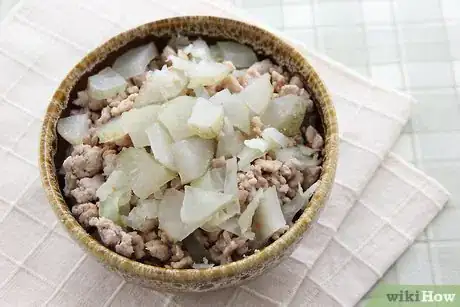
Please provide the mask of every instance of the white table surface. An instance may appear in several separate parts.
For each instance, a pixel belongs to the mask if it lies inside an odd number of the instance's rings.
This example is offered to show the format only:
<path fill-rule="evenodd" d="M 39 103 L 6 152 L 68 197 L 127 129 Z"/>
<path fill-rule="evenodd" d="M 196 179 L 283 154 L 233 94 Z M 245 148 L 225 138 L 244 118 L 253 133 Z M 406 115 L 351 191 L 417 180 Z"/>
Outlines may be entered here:
<path fill-rule="evenodd" d="M 262 20 L 367 76 L 382 83 L 412 94 L 419 102 L 414 108 L 413 116 L 395 147 L 397 153 L 441 182 L 452 194 L 452 198 L 446 209 L 442 212 L 417 241 L 393 267 L 382 281 L 405 284 L 460 284 L 460 192 L 458 188 L 460 169 L 460 0 L 231 0 L 234 4 L 245 9 Z M 5 16 L 18 0 L 0 0 L 0 21 Z"/>

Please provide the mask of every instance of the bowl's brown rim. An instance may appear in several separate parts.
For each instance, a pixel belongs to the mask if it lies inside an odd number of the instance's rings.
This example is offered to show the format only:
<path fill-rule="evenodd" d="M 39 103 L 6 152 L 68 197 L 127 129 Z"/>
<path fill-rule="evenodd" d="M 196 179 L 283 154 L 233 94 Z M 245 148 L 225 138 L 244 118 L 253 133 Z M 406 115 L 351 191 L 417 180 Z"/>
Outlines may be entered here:
<path fill-rule="evenodd" d="M 123 272 L 143 278 L 162 281 L 179 282 L 210 281 L 233 276 L 248 270 L 282 254 L 284 250 L 297 241 L 307 229 L 313 219 L 327 199 L 333 183 L 337 163 L 339 142 L 336 116 L 332 101 L 324 85 L 312 66 L 308 62 L 301 53 L 274 34 L 256 26 L 232 19 L 210 16 L 181 16 L 154 21 L 126 31 L 115 36 L 85 56 L 66 76 L 54 94 L 46 112 L 40 137 L 39 160 L 41 179 L 49 201 L 54 211 L 71 236 L 93 254 L 100 261 Z M 105 247 L 86 232 L 72 215 L 63 197 L 58 184 L 54 158 L 56 151 L 56 124 L 65 105 L 61 101 L 67 101 L 68 87 L 75 81 L 73 76 L 80 76 L 86 67 L 93 65 L 102 59 L 97 55 L 105 51 L 113 44 L 120 45 L 120 41 L 153 28 L 163 26 L 179 25 L 184 23 L 190 23 L 194 24 L 207 23 L 215 24 L 222 23 L 233 23 L 276 41 L 295 59 L 302 59 L 302 65 L 308 70 L 322 94 L 322 103 L 327 111 L 323 113 L 326 131 L 325 146 L 325 158 L 322 165 L 321 183 L 311 199 L 308 207 L 301 216 L 294 224 L 282 237 L 260 251 L 240 260 L 227 264 L 203 270 L 193 269 L 169 269 L 149 265 L 126 258 Z"/>

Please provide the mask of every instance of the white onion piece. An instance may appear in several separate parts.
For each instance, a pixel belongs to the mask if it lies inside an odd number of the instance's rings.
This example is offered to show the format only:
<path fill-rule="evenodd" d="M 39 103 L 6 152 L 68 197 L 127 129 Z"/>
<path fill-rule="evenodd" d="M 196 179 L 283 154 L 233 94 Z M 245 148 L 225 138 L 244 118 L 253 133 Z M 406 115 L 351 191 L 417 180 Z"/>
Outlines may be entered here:
<path fill-rule="evenodd" d="M 273 100 L 261 117 L 262 122 L 277 129 L 284 134 L 288 136 L 294 136 L 299 134 L 300 130 L 306 111 L 307 106 L 310 100 L 304 96 L 300 96 L 289 94 L 289 95 L 278 97 Z"/>
<path fill-rule="evenodd" d="M 153 154 L 156 159 L 157 160 L 166 167 L 171 170 L 176 171 L 176 169 L 172 152 L 172 147 L 173 141 L 170 135 L 162 125 L 158 123 L 154 123 L 146 129 L 146 133 L 148 137 L 150 143 L 150 147 Z"/>
<path fill-rule="evenodd" d="M 251 226 L 253 222 L 253 218 L 257 208 L 258 208 L 262 200 L 264 193 L 263 189 L 259 189 L 255 194 L 252 200 L 248 205 L 245 210 L 241 215 L 238 220 L 238 224 L 240 227 L 242 233 L 246 233 L 251 231 Z"/>
<path fill-rule="evenodd" d="M 241 132 L 235 130 L 232 125 L 227 118 L 224 118 L 224 124 L 221 132 L 218 139 L 217 149 L 216 153 L 216 157 L 222 157 L 220 156 L 229 157 L 236 156 L 244 147 L 244 137 Z"/>
<path fill-rule="evenodd" d="M 232 95 L 228 89 L 224 89 L 216 94 L 209 99 L 214 104 L 218 104 L 223 106 L 225 115 L 233 125 L 246 134 L 250 134 L 250 111 L 246 103 L 242 100 L 240 96 L 236 94 Z"/>
<path fill-rule="evenodd" d="M 111 220 L 115 223 L 120 225 L 122 224 L 121 217 L 122 214 L 128 214 L 129 210 L 129 202 L 131 198 L 131 191 L 129 188 L 121 189 L 110 193 L 105 200 L 99 202 L 99 216 L 107 218 Z"/>
<path fill-rule="evenodd" d="M 191 181 L 190 186 L 207 190 L 222 192 L 224 192 L 225 176 L 225 168 L 217 168 L 215 169 L 209 169 L 204 175 L 197 179 Z"/>
<path fill-rule="evenodd" d="M 186 88 L 188 81 L 187 77 L 180 71 L 167 68 L 165 65 L 161 70 L 157 70 L 147 73 L 146 80 L 140 90 L 138 95 L 135 100 L 134 106 L 139 107 L 151 104 L 155 104 L 162 103 L 177 96 Z"/>
<path fill-rule="evenodd" d="M 242 150 L 237 156 L 239 158 L 238 165 L 238 170 L 246 170 L 249 166 L 251 162 L 260 157 L 261 157 L 266 153 L 263 151 L 261 151 L 257 149 L 251 148 L 244 146 Z"/>
<path fill-rule="evenodd" d="M 187 138 L 193 135 L 193 132 L 189 130 L 187 122 L 191 114 L 196 101 L 196 98 L 188 96 L 180 96 L 170 101 L 163 106 L 163 109 L 158 116 L 158 120 L 167 128 L 170 135 L 175 141 Z"/>
<path fill-rule="evenodd" d="M 179 57 L 177 56 L 172 55 L 167 58 L 172 62 L 172 67 L 176 69 L 187 73 L 195 68 L 196 64 L 196 63 L 193 62 Z"/>
<path fill-rule="evenodd" d="M 191 116 L 188 120 L 189 129 L 202 138 L 209 139 L 215 138 L 221 130 L 223 125 L 224 113 L 223 107 L 211 104 L 212 103 L 203 98 L 198 98 L 192 110 Z"/>
<path fill-rule="evenodd" d="M 258 151 L 264 152 L 268 151 L 269 147 L 270 149 L 270 144 L 267 140 L 260 138 L 255 138 L 247 140 L 244 141 L 244 145 L 250 148 L 260 150 Z"/>
<path fill-rule="evenodd" d="M 270 102 L 272 98 L 273 91 L 273 87 L 271 83 L 269 74 L 264 74 L 255 80 L 241 91 L 238 95 L 248 106 L 253 113 L 257 115 L 263 114 L 268 107 Z"/>
<path fill-rule="evenodd" d="M 261 201 L 254 215 L 254 230 L 256 234 L 256 237 L 259 242 L 265 242 L 269 238 L 277 231 L 281 229 L 286 226 L 286 222 L 283 215 L 275 185 L 265 190 L 265 191 Z"/>
<path fill-rule="evenodd" d="M 196 60 L 208 60 L 212 58 L 211 55 L 210 49 L 206 42 L 200 38 L 199 38 L 182 50 L 185 52 L 185 53 L 191 55 L 192 58 Z"/>
<path fill-rule="evenodd" d="M 294 198 L 289 202 L 282 206 L 282 211 L 286 221 L 291 222 L 296 214 L 302 209 L 306 207 L 307 203 L 313 194 L 316 190 L 320 183 L 319 179 L 304 192 L 299 184 L 298 192 Z"/>
<path fill-rule="evenodd" d="M 75 115 L 59 119 L 57 125 L 57 132 L 68 142 L 73 145 L 82 144 L 83 138 L 89 134 L 89 122 L 88 113 Z"/>
<path fill-rule="evenodd" d="M 112 67 L 113 69 L 126 79 L 143 74 L 146 70 L 147 66 L 153 59 L 159 55 L 158 50 L 153 42 L 136 48 L 131 49 L 116 59 Z"/>
<path fill-rule="evenodd" d="M 120 93 L 124 91 L 127 86 L 126 80 L 119 74 L 111 68 L 107 67 L 99 72 L 99 73 L 88 78 L 88 93 L 90 97 L 94 99 L 99 100 L 110 98 L 115 96 Z"/>
<path fill-rule="evenodd" d="M 225 64 L 207 61 L 202 61 L 196 64 L 192 70 L 186 71 L 190 79 L 190 83 L 188 84 L 188 88 L 195 88 L 201 86 L 207 86 L 214 85 L 220 82 L 231 72 L 231 68 Z"/>
<path fill-rule="evenodd" d="M 153 219 L 158 217 L 159 213 L 159 205 L 160 201 L 155 199 L 146 199 L 140 201 L 139 204 L 130 211 L 129 214 L 125 220 L 125 223 L 130 227 L 137 230 L 141 230 L 145 224 L 147 219 Z"/>
<path fill-rule="evenodd" d="M 222 52 L 222 51 L 218 45 L 212 45 L 208 48 L 210 49 L 210 54 L 213 60 L 217 62 L 222 62 L 224 59 Z"/>
<path fill-rule="evenodd" d="M 270 144 L 269 148 L 272 149 L 283 148 L 288 147 L 291 142 L 290 139 L 280 132 L 275 128 L 271 127 L 264 129 L 261 135 L 263 139 L 267 140 Z"/>
<path fill-rule="evenodd" d="M 180 176 L 182 184 L 188 183 L 202 176 L 207 170 L 214 155 L 215 144 L 213 140 L 208 140 L 194 137 L 175 142 L 172 146 L 172 150 L 176 167 Z"/>
<path fill-rule="evenodd" d="M 227 41 L 216 42 L 220 49 L 223 56 L 223 60 L 232 62 L 235 67 L 240 68 L 248 68 L 257 61 L 257 57 L 253 50 L 249 47 L 235 42 Z"/>
<path fill-rule="evenodd" d="M 219 192 L 205 190 L 189 186 L 185 186 L 185 195 L 182 208 L 181 207 L 180 215 L 182 222 L 186 224 L 203 224 L 212 217 L 212 215 L 233 201 L 235 197 L 233 195 L 229 195 Z"/>
<path fill-rule="evenodd" d="M 204 87 L 198 87 L 194 89 L 195 95 L 195 97 L 200 97 L 205 99 L 209 99 L 210 97 L 209 93 L 207 91 Z"/>
<path fill-rule="evenodd" d="M 161 189 L 163 185 L 174 178 L 177 174 L 164 167 L 155 160 L 152 155 L 148 153 L 143 149 L 131 148 L 126 148 L 118 156 L 117 165 L 117 169 L 123 171 L 128 178 L 132 190 L 140 199 L 144 199 L 153 193 Z"/>
<path fill-rule="evenodd" d="M 159 208 L 159 228 L 166 232 L 171 239 L 175 241 L 181 241 L 185 238 L 200 226 L 196 224 L 186 224 L 181 221 L 180 213 L 182 208 L 185 194 L 183 192 L 173 189 L 166 190 L 163 198 L 160 203 Z"/>
<path fill-rule="evenodd" d="M 225 178 L 224 193 L 238 196 L 237 175 L 238 168 L 237 164 L 237 160 L 235 156 L 233 158 L 226 160 L 225 173 Z"/>
<path fill-rule="evenodd" d="M 115 191 L 120 190 L 127 187 L 129 183 L 127 178 L 125 174 L 121 171 L 117 170 L 114 170 L 109 176 L 105 182 L 100 186 L 96 192 L 96 196 L 98 197 L 100 201 L 104 201 L 111 193 Z"/>
<path fill-rule="evenodd" d="M 145 129 L 155 122 L 161 109 L 161 105 L 150 105 L 142 108 L 135 109 L 122 113 L 120 123 L 122 127 L 123 131 L 129 134 L 134 146 L 137 147 L 144 147 L 150 145 Z"/>
<path fill-rule="evenodd" d="M 123 129 L 121 125 L 121 117 L 115 117 L 117 118 L 113 118 L 106 123 L 102 125 L 96 129 L 96 134 L 98 137 L 100 143 L 103 143 L 115 141 L 125 136 L 126 134 Z"/>
<path fill-rule="evenodd" d="M 299 146 L 285 148 L 277 150 L 275 152 L 276 159 L 280 161 L 285 163 L 289 162 L 294 164 L 296 168 L 300 170 L 304 170 L 308 167 L 317 166 L 321 164 L 321 161 L 315 153 L 318 151 L 314 151 L 303 145 L 297 145 Z"/>

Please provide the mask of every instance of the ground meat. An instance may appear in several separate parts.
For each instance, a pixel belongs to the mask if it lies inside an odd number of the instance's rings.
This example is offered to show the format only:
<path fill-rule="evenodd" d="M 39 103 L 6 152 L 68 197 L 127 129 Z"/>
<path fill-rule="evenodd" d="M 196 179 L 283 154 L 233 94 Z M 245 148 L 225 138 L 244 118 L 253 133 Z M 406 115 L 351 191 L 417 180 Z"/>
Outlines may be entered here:
<path fill-rule="evenodd" d="M 90 226 L 89 222 L 91 218 L 95 218 L 99 216 L 99 212 L 98 205 L 93 203 L 85 203 L 83 204 L 78 204 L 73 206 L 72 209 L 72 213 L 83 227 L 86 228 Z"/>
<path fill-rule="evenodd" d="M 134 84 L 139 88 L 141 88 L 143 84 L 146 80 L 146 73 L 144 74 L 142 74 L 131 78 Z"/>
<path fill-rule="evenodd" d="M 132 237 L 132 244 L 134 252 L 134 255 L 136 259 L 140 259 L 144 257 L 145 256 L 144 245 L 144 241 L 142 237 L 136 232 L 129 232 L 131 233 L 127 233 Z"/>
<path fill-rule="evenodd" d="M 64 178 L 65 182 L 64 193 L 65 196 L 70 196 L 71 191 L 75 189 L 77 186 L 77 177 L 70 172 L 66 172 Z"/>
<path fill-rule="evenodd" d="M 274 90 L 277 94 L 285 84 L 286 82 L 285 77 L 281 74 L 274 70 L 274 71 L 271 72 L 271 77 Z"/>
<path fill-rule="evenodd" d="M 91 127 L 89 130 L 89 131 L 88 135 L 83 138 L 83 144 L 93 146 L 97 146 L 99 142 L 98 136 L 96 135 L 96 131 L 97 131 L 95 127 Z"/>
<path fill-rule="evenodd" d="M 75 145 L 71 156 L 67 157 L 63 163 L 63 167 L 66 172 L 70 172 L 78 178 L 91 177 L 101 172 L 102 170 L 102 149 L 98 147 L 94 146 L 86 145 Z"/>
<path fill-rule="evenodd" d="M 171 262 L 170 267 L 174 269 L 180 269 L 189 268 L 191 267 L 193 263 L 193 259 L 189 256 L 187 256 L 176 262 Z"/>
<path fill-rule="evenodd" d="M 109 149 L 104 151 L 102 154 L 103 174 L 107 177 L 111 174 L 116 167 L 117 155 L 117 151 L 113 149 Z"/>
<path fill-rule="evenodd" d="M 303 89 L 304 87 L 303 83 L 298 75 L 294 75 L 290 80 L 289 83 L 290 85 L 294 85 L 298 87 L 299 89 Z"/>
<path fill-rule="evenodd" d="M 120 254 L 126 257 L 131 257 L 131 256 L 134 252 L 132 237 L 128 234 L 122 231 L 121 235 L 121 239 L 119 243 L 115 245 L 115 251 Z"/>
<path fill-rule="evenodd" d="M 262 60 L 262 61 L 254 63 L 248 70 L 255 71 L 260 75 L 271 72 L 270 71 L 270 69 L 273 69 L 275 65 L 268 59 L 266 59 Z"/>
<path fill-rule="evenodd" d="M 294 95 L 298 95 L 300 92 L 300 88 L 295 85 L 287 84 L 289 85 L 283 85 L 279 91 L 279 96 L 285 96 L 290 94 Z"/>
<path fill-rule="evenodd" d="M 124 232 L 121 227 L 113 223 L 113 221 L 103 217 L 98 218 L 91 218 L 89 221 L 89 225 L 97 228 L 100 237 L 102 241 L 106 246 L 110 247 L 114 247 L 121 242 L 122 236 Z"/>
<path fill-rule="evenodd" d="M 264 126 L 260 118 L 261 117 L 255 116 L 251 118 L 251 131 L 254 136 L 260 136 L 262 133 L 263 126 Z"/>
<path fill-rule="evenodd" d="M 100 126 L 108 122 L 111 118 L 111 108 L 108 106 L 101 110 L 101 114 L 99 118 L 95 121 L 96 126 Z"/>
<path fill-rule="evenodd" d="M 322 137 L 318 132 L 313 126 L 308 126 L 305 132 L 305 137 L 309 146 L 314 149 L 322 149 L 323 145 L 324 147 L 324 142 Z"/>
<path fill-rule="evenodd" d="M 226 160 L 224 156 L 221 156 L 221 157 L 213 159 L 211 163 L 212 168 L 222 168 L 226 166 Z"/>
<path fill-rule="evenodd" d="M 149 253 L 149 255 L 163 262 L 168 260 L 170 257 L 170 252 L 168 247 L 165 243 L 160 240 L 153 240 L 145 243 L 145 248 Z"/>
<path fill-rule="evenodd" d="M 132 140 L 128 134 L 125 135 L 125 136 L 115 141 L 115 144 L 119 147 L 129 147 L 133 146 Z"/>
<path fill-rule="evenodd" d="M 271 237 L 271 239 L 276 240 L 278 240 L 289 228 L 288 224 L 287 226 L 286 224 L 284 227 L 276 231 Z"/>
<path fill-rule="evenodd" d="M 233 75 L 230 75 L 227 77 L 221 82 L 220 87 L 222 87 L 222 89 L 227 89 L 231 92 L 234 93 L 238 93 L 242 91 L 243 87 L 239 82 L 237 78 Z"/>
<path fill-rule="evenodd" d="M 88 104 L 88 108 L 92 111 L 99 111 L 103 109 L 103 108 L 107 106 L 107 101 L 105 100 L 101 100 L 91 99 L 90 97 Z"/>
<path fill-rule="evenodd" d="M 232 256 L 240 256 L 246 253 L 249 249 L 247 239 L 235 237 L 234 235 L 227 231 L 220 232 L 220 234 L 218 239 L 214 245 L 210 249 L 210 254 L 213 260 L 214 261 L 221 264 L 232 262 L 233 260 Z"/>
<path fill-rule="evenodd" d="M 71 102 L 73 104 L 80 107 L 85 108 L 87 107 L 90 99 L 88 93 L 85 91 L 81 91 L 77 92 L 77 98 Z"/>
<path fill-rule="evenodd" d="M 257 159 L 253 162 L 256 166 L 260 166 L 261 170 L 265 172 L 274 173 L 280 170 L 280 169 L 283 164 L 281 161 L 275 160 L 270 161 L 268 160 L 261 159 Z"/>
<path fill-rule="evenodd" d="M 173 189 L 180 190 L 182 187 L 183 186 L 179 177 L 177 177 L 173 179 L 170 182 L 170 187 Z"/>
<path fill-rule="evenodd" d="M 120 102 L 115 106 L 111 109 L 111 115 L 115 117 L 120 115 L 124 112 L 130 110 L 133 106 L 135 98 L 139 95 L 136 93 L 132 93 L 125 99 Z"/>
<path fill-rule="evenodd" d="M 312 166 L 314 167 L 309 167 L 304 170 L 303 172 L 304 180 L 302 186 L 305 191 L 308 188 L 318 180 L 322 170 L 322 167 L 320 166 Z"/>
<path fill-rule="evenodd" d="M 176 52 L 171 46 L 167 45 L 163 50 L 161 56 L 162 61 L 166 63 L 167 62 L 169 57 L 172 56 L 177 56 L 177 54 Z"/>
<path fill-rule="evenodd" d="M 81 204 L 86 203 L 97 200 L 96 192 L 99 187 L 104 183 L 104 177 L 101 175 L 96 175 L 92 177 L 86 177 L 81 179 L 77 181 L 77 185 L 75 189 L 73 189 L 70 193 L 74 198 L 76 202 Z"/>

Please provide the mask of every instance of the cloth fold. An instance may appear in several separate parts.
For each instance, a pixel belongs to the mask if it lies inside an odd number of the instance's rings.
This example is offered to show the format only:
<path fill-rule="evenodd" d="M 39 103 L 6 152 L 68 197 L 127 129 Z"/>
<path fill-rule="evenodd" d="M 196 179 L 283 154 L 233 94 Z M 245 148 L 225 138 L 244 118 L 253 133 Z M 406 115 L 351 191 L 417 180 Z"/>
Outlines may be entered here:
<path fill-rule="evenodd" d="M 45 199 L 29 197 L 38 193 L 35 149 L 30 143 L 36 144 L 40 120 L 52 91 L 68 70 L 87 52 L 118 32 L 151 20 L 180 15 L 214 15 L 245 20 L 267 27 L 224 1 L 184 1 L 134 0 L 128 4 L 122 0 L 67 0 L 27 0 L 22 2 L 2 24 L 0 30 L 0 91 L 0 105 L 4 110 L 1 118 L 13 118 L 0 124 L 5 136 L 0 145 L 1 168 L 12 174 L 6 179 L 0 179 L 0 230 L 15 225 L 22 228 L 31 244 L 21 244 L 10 238 L 0 238 L 0 275 L 6 278 L 0 285 L 0 301 L 24 306 L 28 303 L 65 306 L 140 305 L 145 304 L 191 306 L 274 306 L 278 305 L 303 306 L 354 306 L 443 207 L 448 198 L 448 192 L 436 182 L 389 152 L 410 114 L 411 98 L 400 93 L 382 88 L 330 59 L 304 47 L 275 30 L 268 29 L 296 46 L 312 64 L 326 83 L 337 109 L 341 138 L 339 163 L 336 180 L 328 203 L 293 255 L 274 270 L 244 286 L 206 294 L 165 295 L 125 283 L 118 275 L 106 271 L 80 251 L 63 233 L 54 217 L 36 211 L 37 207 L 48 210 Z"/>

